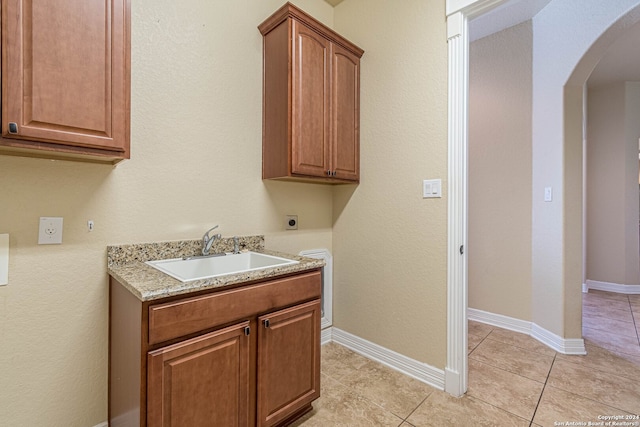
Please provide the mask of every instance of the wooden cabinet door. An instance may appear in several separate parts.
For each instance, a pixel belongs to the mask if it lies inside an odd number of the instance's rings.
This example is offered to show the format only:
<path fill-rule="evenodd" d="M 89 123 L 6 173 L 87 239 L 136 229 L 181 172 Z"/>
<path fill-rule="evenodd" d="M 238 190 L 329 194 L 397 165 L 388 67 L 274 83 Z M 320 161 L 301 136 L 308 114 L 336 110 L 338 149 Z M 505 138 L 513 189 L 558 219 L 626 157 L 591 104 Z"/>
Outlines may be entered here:
<path fill-rule="evenodd" d="M 258 371 L 257 375 L 258 393 L 257 404 L 258 419 L 257 426 L 263 427 L 276 425 L 307 406 L 320 395 L 320 316 L 321 306 L 320 299 L 259 317 L 258 350 Z"/>
<path fill-rule="evenodd" d="M 360 61 L 357 56 L 335 43 L 332 47 L 332 115 L 331 119 L 332 129 L 331 161 L 332 169 L 335 173 L 334 177 L 348 180 L 359 181 L 359 92 L 359 79 Z"/>
<path fill-rule="evenodd" d="M 129 158 L 129 90 L 130 82 L 129 32 L 130 0 L 54 0 L 44 1 L 22 0 L 2 0 L 2 136 L 10 138 L 58 143 L 61 147 L 75 147 L 78 152 L 100 149 L 120 153 L 118 157 Z"/>
<path fill-rule="evenodd" d="M 147 404 L 147 427 L 194 427 L 247 426 L 251 425 L 249 403 L 250 343 L 248 333 L 249 321 L 242 323 L 148 353 Z"/>
<path fill-rule="evenodd" d="M 329 103 L 330 91 L 329 87 L 330 77 L 330 42 L 319 34 L 298 21 L 292 20 L 293 31 L 292 80 L 292 128 L 291 173 L 310 176 L 326 176 L 330 168 L 330 148 Z"/>

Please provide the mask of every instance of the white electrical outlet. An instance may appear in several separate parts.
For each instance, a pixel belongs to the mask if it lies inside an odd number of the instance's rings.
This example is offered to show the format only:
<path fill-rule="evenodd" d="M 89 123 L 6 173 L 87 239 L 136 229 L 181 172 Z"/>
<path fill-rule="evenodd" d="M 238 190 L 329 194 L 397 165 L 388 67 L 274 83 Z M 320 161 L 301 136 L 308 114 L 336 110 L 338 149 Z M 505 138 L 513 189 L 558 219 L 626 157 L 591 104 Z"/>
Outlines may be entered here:
<path fill-rule="evenodd" d="M 41 217 L 40 220 L 39 229 L 38 244 L 62 244 L 63 226 L 63 217 Z"/>

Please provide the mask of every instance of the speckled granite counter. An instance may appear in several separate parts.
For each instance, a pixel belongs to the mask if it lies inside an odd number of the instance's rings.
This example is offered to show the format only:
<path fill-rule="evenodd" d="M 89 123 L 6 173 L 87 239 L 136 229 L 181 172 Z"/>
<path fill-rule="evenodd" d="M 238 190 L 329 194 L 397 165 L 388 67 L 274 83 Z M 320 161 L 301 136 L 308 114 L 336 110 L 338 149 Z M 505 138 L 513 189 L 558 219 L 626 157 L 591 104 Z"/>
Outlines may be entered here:
<path fill-rule="evenodd" d="M 259 280 L 268 279 L 299 272 L 321 268 L 326 264 L 322 260 L 288 254 L 264 249 L 264 236 L 245 236 L 238 238 L 240 248 L 299 261 L 299 263 L 236 274 L 215 277 L 207 279 L 182 282 L 153 268 L 145 263 L 145 261 L 193 256 L 200 254 L 202 241 L 199 239 L 194 240 L 107 246 L 107 259 L 108 273 L 139 299 L 143 302 L 172 296 Z M 233 238 L 224 238 L 215 242 L 210 253 L 233 252 Z"/>

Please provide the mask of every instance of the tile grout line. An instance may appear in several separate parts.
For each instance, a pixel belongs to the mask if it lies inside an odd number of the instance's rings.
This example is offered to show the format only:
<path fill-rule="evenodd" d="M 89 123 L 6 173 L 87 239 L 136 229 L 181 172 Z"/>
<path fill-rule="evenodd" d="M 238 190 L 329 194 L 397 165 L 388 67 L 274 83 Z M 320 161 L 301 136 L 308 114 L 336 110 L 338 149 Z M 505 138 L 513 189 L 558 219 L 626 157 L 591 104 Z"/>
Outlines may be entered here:
<path fill-rule="evenodd" d="M 534 419 L 540 405 L 542 398 L 547 386 L 551 372 L 552 371 L 556 361 L 557 355 L 557 351 L 554 355 L 553 360 L 546 378 L 537 403 L 532 415 L 531 414 L 530 427 L 533 426 Z"/>
<path fill-rule="evenodd" d="M 537 354 L 541 354 L 526 348 L 520 347 L 512 344 L 504 343 L 504 342 L 489 338 L 490 334 L 497 328 L 492 328 L 490 332 L 476 345 L 472 351 L 468 353 L 468 358 L 484 341 L 488 340 L 501 343 L 507 345 L 511 345 L 516 348 L 517 348 Z M 471 396 L 466 393 L 466 395 L 470 397 L 493 407 L 499 410 L 501 410 L 523 420 L 528 421 L 519 415 L 513 413 L 504 409 L 498 407 L 491 403 L 484 400 L 480 398 Z M 552 367 L 555 360 L 555 356 L 558 353 L 555 353 L 552 363 L 544 383 L 536 408 L 531 416 L 531 420 L 529 420 L 529 427 L 531 427 L 533 423 L 533 419 L 539 403 Z M 477 360 L 478 363 L 482 363 L 495 369 L 501 370 L 512 374 L 521 376 L 532 381 L 537 381 L 532 379 L 512 372 L 504 369 L 500 367 L 496 366 Z"/>
<path fill-rule="evenodd" d="M 411 425 L 412 425 L 408 420 L 413 413 L 430 397 L 433 392 L 431 392 L 408 414 L 406 418 L 403 419 L 400 425 L 401 425 L 406 422 L 407 423 Z"/>
<path fill-rule="evenodd" d="M 640 345 L 640 333 L 638 330 L 638 323 L 636 320 L 636 316 L 632 306 L 630 297 L 628 296 L 627 295 L 627 300 L 629 304 L 631 315 L 635 329 L 636 334 L 636 338 L 638 341 L 639 347 Z"/>

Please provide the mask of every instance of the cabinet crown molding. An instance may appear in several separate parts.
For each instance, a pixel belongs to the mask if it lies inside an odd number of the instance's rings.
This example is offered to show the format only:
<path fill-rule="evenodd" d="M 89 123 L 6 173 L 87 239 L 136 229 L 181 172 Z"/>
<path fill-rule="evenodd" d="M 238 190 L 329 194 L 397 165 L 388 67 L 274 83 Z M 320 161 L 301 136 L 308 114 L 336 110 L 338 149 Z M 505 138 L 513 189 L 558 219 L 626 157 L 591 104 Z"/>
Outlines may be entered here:
<path fill-rule="evenodd" d="M 337 33 L 305 12 L 289 2 L 287 2 L 262 23 L 257 27 L 263 36 L 265 35 L 287 19 L 292 18 L 312 28 L 319 27 L 322 29 L 324 37 L 348 50 L 359 58 L 364 54 L 364 50 Z"/>

